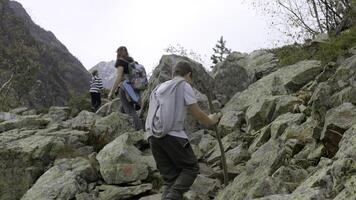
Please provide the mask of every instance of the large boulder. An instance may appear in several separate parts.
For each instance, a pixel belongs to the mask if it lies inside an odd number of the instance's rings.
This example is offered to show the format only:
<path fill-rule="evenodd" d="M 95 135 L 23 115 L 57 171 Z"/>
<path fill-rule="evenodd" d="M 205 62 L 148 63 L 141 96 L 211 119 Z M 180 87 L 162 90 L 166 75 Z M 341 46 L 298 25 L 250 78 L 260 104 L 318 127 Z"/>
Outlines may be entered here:
<path fill-rule="evenodd" d="M 66 129 L 61 130 L 57 127 L 50 127 L 52 128 L 37 130 L 15 129 L 10 131 L 4 132 L 0 134 L 0 174 L 2 178 L 0 180 L 0 199 L 19 199 L 34 183 L 46 170 L 47 167 L 57 158 L 63 158 L 88 155 L 93 151 L 92 147 L 86 146 L 89 140 L 89 136 L 88 132 Z"/>
<path fill-rule="evenodd" d="M 38 115 L 32 115 L 28 116 L 25 116 L 17 118 L 13 120 L 5 121 L 1 123 L 0 124 L 0 133 L 11 130 L 16 129 L 20 129 L 24 128 L 29 129 L 37 129 L 44 128 L 49 124 L 51 120 L 48 118 L 42 118 Z"/>
<path fill-rule="evenodd" d="M 97 110 L 96 114 L 98 114 L 100 116 L 104 117 L 111 114 L 111 113 L 116 112 L 120 112 L 121 110 L 121 105 L 122 107 L 121 100 L 118 98 L 115 99 L 106 103 Z"/>
<path fill-rule="evenodd" d="M 250 199 L 269 195 L 278 193 L 282 193 L 287 191 L 285 187 L 282 183 L 278 183 L 273 180 L 270 176 L 272 174 L 281 166 L 282 166 L 285 158 L 285 151 L 283 146 L 281 142 L 274 140 L 270 140 L 251 155 L 251 159 L 246 163 L 246 169 L 234 179 L 234 181 L 221 191 L 218 194 L 215 199 L 218 200 L 233 199 L 237 200 Z M 268 185 L 274 187 L 263 187 Z"/>
<path fill-rule="evenodd" d="M 63 127 L 75 129 L 80 130 L 90 130 L 94 127 L 96 120 L 100 119 L 100 116 L 96 115 L 97 114 L 84 110 L 77 115 L 77 116 L 62 123 L 61 124 Z"/>
<path fill-rule="evenodd" d="M 148 108 L 149 96 L 154 88 L 159 84 L 166 81 L 171 79 L 173 72 L 173 68 L 175 64 L 181 61 L 186 61 L 190 63 L 193 70 L 193 87 L 202 93 L 207 95 L 208 93 L 215 94 L 211 90 L 214 85 L 214 81 L 212 77 L 207 73 L 205 69 L 201 64 L 194 61 L 188 58 L 180 56 L 174 55 L 164 55 L 161 59 L 159 64 L 154 70 L 150 79 L 148 87 L 142 95 L 143 109 L 142 116 Z"/>
<path fill-rule="evenodd" d="M 319 200 L 326 199 L 334 199 L 338 194 L 354 198 L 355 190 L 355 184 L 351 182 L 355 180 L 355 176 L 349 176 L 356 168 L 355 161 L 351 159 L 339 159 L 334 162 L 330 161 L 325 163 L 321 162 L 319 163 L 318 170 L 301 183 L 300 186 L 295 189 L 291 195 L 291 199 L 315 199 Z"/>
<path fill-rule="evenodd" d="M 118 137 L 113 141 L 107 145 L 98 153 L 97 158 L 100 165 L 100 171 L 102 176 L 106 183 L 111 184 L 117 184 L 128 183 L 146 179 L 148 177 L 149 169 L 149 165 L 146 160 L 148 159 L 147 156 L 143 156 L 142 152 L 133 145 L 141 140 L 145 139 L 144 132 L 128 132 Z"/>
<path fill-rule="evenodd" d="M 202 199 L 200 200 L 209 199 L 212 197 L 215 197 L 215 195 L 221 184 L 219 180 L 205 177 L 206 176 L 198 175 L 190 189 L 185 195 L 186 199 L 191 200 L 195 200 Z"/>
<path fill-rule="evenodd" d="M 253 51 L 251 54 L 243 54 L 238 52 L 234 52 L 229 55 L 224 62 L 221 63 L 216 66 L 213 71 L 213 76 L 215 80 L 215 88 L 218 93 L 224 96 L 224 98 L 219 100 L 221 100 L 224 105 L 233 95 L 246 89 L 250 84 L 276 70 L 277 68 L 277 60 L 274 54 L 263 50 Z"/>
<path fill-rule="evenodd" d="M 311 61 L 302 61 L 292 65 L 281 68 L 274 72 L 262 78 L 256 82 L 252 84 L 245 90 L 240 93 L 235 94 L 222 110 L 223 114 L 229 111 L 244 111 L 251 105 L 255 104 L 256 101 L 275 94 L 275 77 L 277 77 L 280 81 L 279 87 L 285 88 L 279 92 L 278 95 L 282 95 L 295 92 L 311 80 L 318 74 L 323 70 L 319 61 Z"/>
<path fill-rule="evenodd" d="M 109 115 L 105 117 L 99 119 L 95 121 L 95 124 L 93 130 L 94 135 L 96 139 L 96 143 L 97 145 L 102 147 L 112 141 L 119 136 L 126 132 L 134 130 L 133 125 L 134 124 L 130 122 L 130 118 L 128 115 L 117 112 L 114 112 Z"/>
<path fill-rule="evenodd" d="M 340 142 L 339 143 L 339 149 L 335 156 L 337 158 L 350 158 L 354 160 L 356 160 L 356 124 L 353 125 L 353 126 L 344 133 Z"/>
<path fill-rule="evenodd" d="M 353 124 L 356 124 L 356 106 L 350 103 L 345 103 L 337 107 L 332 109 L 327 112 L 326 115 L 324 127 L 321 135 L 321 139 L 325 144 L 331 157 L 337 152 L 338 148 L 339 141 L 341 140 L 342 136 L 346 130 L 350 128 Z"/>
<path fill-rule="evenodd" d="M 288 113 L 281 115 L 274 120 L 271 124 L 271 138 L 273 139 L 277 139 L 283 133 L 286 128 L 292 125 L 298 125 L 302 123 L 305 119 L 305 118 L 304 114 L 300 113 L 295 114 L 291 113 Z"/>
<path fill-rule="evenodd" d="M 77 193 L 83 192 L 88 190 L 88 183 L 94 182 L 98 180 L 98 175 L 96 170 L 87 159 L 81 158 L 74 159 L 65 159 L 57 161 L 54 166 L 45 172 L 36 182 L 25 194 L 20 200 L 31 200 L 36 199 L 40 200 L 63 199 L 73 199 Z"/>

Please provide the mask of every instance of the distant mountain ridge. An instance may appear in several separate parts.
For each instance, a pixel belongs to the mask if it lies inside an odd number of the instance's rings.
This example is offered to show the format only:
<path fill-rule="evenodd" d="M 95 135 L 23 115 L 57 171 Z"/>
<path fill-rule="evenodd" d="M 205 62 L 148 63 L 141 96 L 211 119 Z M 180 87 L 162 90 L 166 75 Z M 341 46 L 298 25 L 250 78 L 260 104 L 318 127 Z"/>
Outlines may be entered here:
<path fill-rule="evenodd" d="M 75 58 L 61 42 L 56 38 L 54 34 L 46 30 L 35 24 L 20 3 L 14 1 L 4 0 L 0 0 L 0 89 L 0 110 L 14 107 L 23 106 L 38 108 L 43 107 L 67 105 L 71 97 L 87 93 L 89 88 L 90 74 L 84 67 L 77 58 Z"/>
<path fill-rule="evenodd" d="M 115 60 L 107 62 L 103 61 L 99 63 L 90 69 L 89 72 L 91 72 L 95 70 L 98 70 L 99 75 L 102 79 L 104 88 L 109 89 L 111 89 L 115 81 L 116 75 L 116 68 L 114 67 L 115 63 Z"/>

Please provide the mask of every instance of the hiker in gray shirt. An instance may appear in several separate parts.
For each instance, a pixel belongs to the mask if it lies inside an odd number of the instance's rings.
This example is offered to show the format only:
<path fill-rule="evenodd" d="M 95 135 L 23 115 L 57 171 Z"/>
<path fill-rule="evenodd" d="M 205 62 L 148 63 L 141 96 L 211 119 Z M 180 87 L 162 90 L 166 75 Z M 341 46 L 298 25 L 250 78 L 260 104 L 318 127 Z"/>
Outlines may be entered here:
<path fill-rule="evenodd" d="M 197 99 L 191 86 L 193 71 L 188 62 L 180 61 L 174 68 L 174 78 L 159 85 L 154 89 L 150 96 L 149 108 L 146 123 L 146 134 L 158 169 L 164 180 L 164 190 L 162 195 L 162 199 L 173 200 L 179 200 L 183 199 L 183 194 L 188 191 L 190 187 L 193 183 L 199 172 L 198 162 L 193 152 L 184 129 L 184 121 L 188 110 L 194 117 L 207 126 L 215 125 L 221 117 L 217 114 L 206 115 L 200 108 L 197 103 Z"/>

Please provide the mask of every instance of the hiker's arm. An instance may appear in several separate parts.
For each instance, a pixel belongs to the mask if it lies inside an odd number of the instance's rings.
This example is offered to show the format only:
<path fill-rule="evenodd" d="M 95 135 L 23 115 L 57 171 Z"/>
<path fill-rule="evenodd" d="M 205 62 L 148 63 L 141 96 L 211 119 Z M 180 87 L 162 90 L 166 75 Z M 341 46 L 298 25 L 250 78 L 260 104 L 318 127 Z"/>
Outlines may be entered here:
<path fill-rule="evenodd" d="M 218 119 L 214 119 L 209 118 L 209 116 L 202 111 L 197 103 L 193 103 L 195 104 L 188 105 L 188 111 L 200 122 L 207 126 L 211 126 L 217 123 L 218 121 Z"/>
<path fill-rule="evenodd" d="M 118 66 L 117 69 L 117 76 L 114 84 L 109 94 L 108 98 L 111 99 L 113 95 L 116 91 L 118 89 L 119 85 L 121 82 L 123 77 L 123 73 L 124 67 L 120 66 Z"/>

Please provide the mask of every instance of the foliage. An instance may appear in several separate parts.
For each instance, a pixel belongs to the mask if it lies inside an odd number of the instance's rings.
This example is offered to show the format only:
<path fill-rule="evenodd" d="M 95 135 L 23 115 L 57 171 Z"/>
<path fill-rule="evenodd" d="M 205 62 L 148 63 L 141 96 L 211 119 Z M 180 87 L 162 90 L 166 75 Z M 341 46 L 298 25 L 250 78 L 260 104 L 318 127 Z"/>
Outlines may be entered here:
<path fill-rule="evenodd" d="M 272 52 L 276 54 L 279 60 L 280 65 L 288 65 L 293 64 L 299 61 L 307 59 L 314 59 L 321 60 L 323 65 L 327 64 L 331 61 L 336 61 L 339 56 L 346 55 L 349 49 L 356 46 L 356 26 L 355 26 L 339 35 L 332 35 L 328 41 L 324 43 L 319 43 L 312 45 L 302 45 L 298 44 L 290 45 L 275 49 L 271 50 Z"/>
<path fill-rule="evenodd" d="M 213 47 L 214 54 L 211 57 L 213 64 L 217 64 L 217 63 L 221 62 L 227 58 L 225 57 L 231 53 L 231 49 L 228 49 L 226 46 L 226 40 L 223 39 L 223 36 L 221 36 L 219 40 L 218 40 L 216 45 L 214 49 Z"/>
<path fill-rule="evenodd" d="M 177 46 L 170 45 L 163 51 L 168 53 L 182 56 L 187 57 L 197 62 L 204 64 L 204 62 L 201 55 L 192 50 L 188 51 L 186 48 L 179 44 L 175 45 Z"/>
<path fill-rule="evenodd" d="M 300 42 L 307 38 L 312 38 L 321 33 L 330 33 L 334 32 L 338 33 L 351 26 L 350 14 L 352 9 L 351 4 L 351 0 L 275 0 L 271 1 L 253 0 L 252 3 L 254 7 L 271 17 L 271 26 L 276 28 L 283 33 L 291 38 L 292 40 Z"/>

